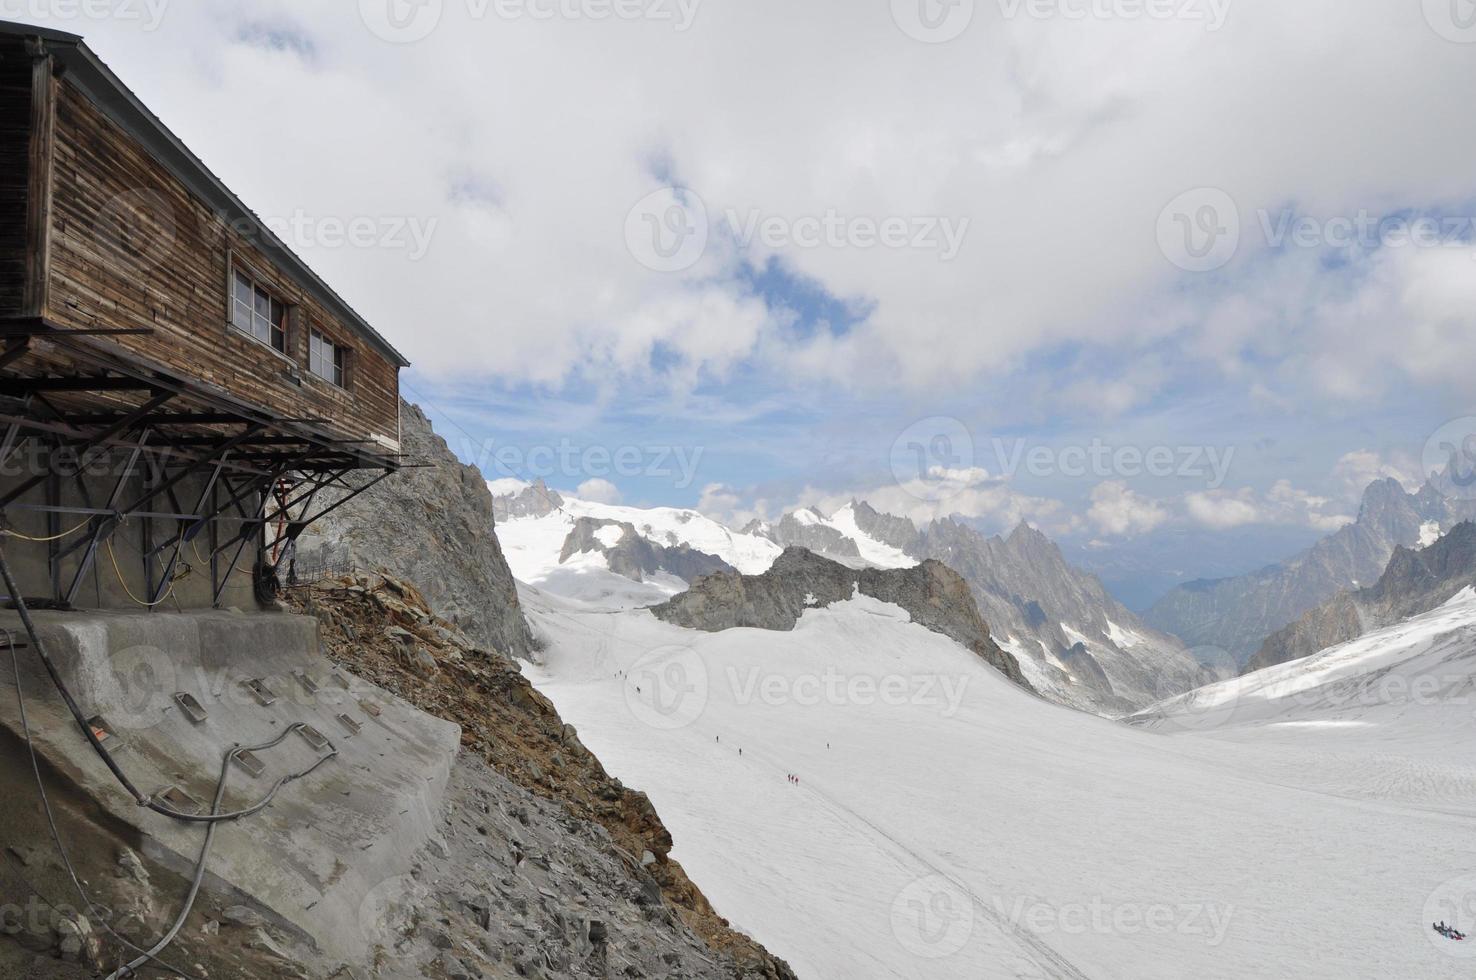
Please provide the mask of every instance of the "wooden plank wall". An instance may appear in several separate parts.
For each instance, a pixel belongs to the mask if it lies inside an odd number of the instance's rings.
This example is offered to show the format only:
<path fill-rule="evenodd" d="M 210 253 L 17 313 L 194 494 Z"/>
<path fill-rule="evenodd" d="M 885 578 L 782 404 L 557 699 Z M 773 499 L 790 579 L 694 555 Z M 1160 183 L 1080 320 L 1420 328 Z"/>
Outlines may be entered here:
<path fill-rule="evenodd" d="M 123 346 L 220 387 L 245 400 L 287 417 L 320 417 L 333 420 L 333 428 L 347 437 L 398 439 L 398 368 L 295 284 L 254 240 L 241 237 L 66 79 L 58 86 L 49 316 L 67 326 L 155 329 L 152 335 L 118 339 Z M 236 263 L 296 308 L 288 357 L 228 326 L 229 264 Z M 307 328 L 317 329 L 352 351 L 348 392 L 309 374 Z"/>
<path fill-rule="evenodd" d="M 0 315 L 17 315 L 21 313 L 25 286 L 27 230 L 26 224 L 29 140 L 31 107 L 31 66 L 22 44 L 16 43 L 0 46 Z"/>

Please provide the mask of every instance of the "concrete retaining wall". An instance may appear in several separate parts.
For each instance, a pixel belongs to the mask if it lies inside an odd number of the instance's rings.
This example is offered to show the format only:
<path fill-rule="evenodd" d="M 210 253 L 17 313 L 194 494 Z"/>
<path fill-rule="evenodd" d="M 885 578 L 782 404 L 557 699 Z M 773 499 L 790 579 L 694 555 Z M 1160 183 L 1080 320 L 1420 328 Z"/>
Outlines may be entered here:
<path fill-rule="evenodd" d="M 214 885 L 237 890 L 256 901 L 285 927 L 302 931 L 328 953 L 358 963 L 367 953 L 366 916 L 373 917 L 385 884 L 409 873 L 412 855 L 435 832 L 460 735 L 458 726 L 432 717 L 330 664 L 320 655 L 317 620 L 293 615 L 217 612 L 154 614 L 40 612 L 36 615 L 45 642 L 87 716 L 103 716 L 123 743 L 113 756 L 146 795 L 174 784 L 209 805 L 224 755 L 234 744 L 264 744 L 298 721 L 312 725 L 334 742 L 341 753 L 307 778 L 286 785 L 271 808 L 218 831 L 210 863 Z M 24 686 L 38 747 L 54 767 L 121 821 L 138 829 L 145 851 L 184 871 L 192 867 L 205 831 L 139 807 L 119 786 L 80 733 L 31 650 L 22 650 Z M 267 770 L 257 778 L 233 766 L 224 808 L 234 810 L 254 802 L 282 775 L 308 768 L 320 754 L 296 734 L 261 756 Z M 191 722 L 173 700 L 176 692 L 192 693 L 209 714 L 203 723 Z M 14 692 L 0 697 L 0 725 L 19 731 Z M 242 682 L 261 678 L 277 698 L 264 707 Z M 337 717 L 343 712 L 363 728 L 352 735 Z M 20 632 L 17 618 L 5 613 L 0 625 Z M 0 677 L 10 678 L 9 656 L 2 656 Z M 309 693 L 298 672 L 315 681 L 318 691 Z"/>

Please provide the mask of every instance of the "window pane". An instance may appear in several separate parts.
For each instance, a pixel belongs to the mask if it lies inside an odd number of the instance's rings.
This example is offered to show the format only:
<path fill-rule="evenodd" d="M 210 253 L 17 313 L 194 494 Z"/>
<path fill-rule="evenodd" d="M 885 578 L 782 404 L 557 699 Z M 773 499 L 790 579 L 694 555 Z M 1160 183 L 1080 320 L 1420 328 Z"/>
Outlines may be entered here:
<path fill-rule="evenodd" d="M 252 301 L 253 288 L 249 280 L 239 272 L 235 272 L 235 285 L 234 294 L 236 299 L 249 305 Z"/>
<path fill-rule="evenodd" d="M 252 328 L 252 311 L 249 303 L 238 300 L 233 303 L 232 323 L 238 328 L 249 332 Z"/>
<path fill-rule="evenodd" d="M 279 351 L 285 352 L 286 348 L 285 331 L 279 327 L 271 329 L 270 344 Z"/>
<path fill-rule="evenodd" d="M 265 318 L 269 318 L 270 314 L 271 300 L 269 294 L 258 287 L 255 291 L 255 309 L 258 314 Z"/>

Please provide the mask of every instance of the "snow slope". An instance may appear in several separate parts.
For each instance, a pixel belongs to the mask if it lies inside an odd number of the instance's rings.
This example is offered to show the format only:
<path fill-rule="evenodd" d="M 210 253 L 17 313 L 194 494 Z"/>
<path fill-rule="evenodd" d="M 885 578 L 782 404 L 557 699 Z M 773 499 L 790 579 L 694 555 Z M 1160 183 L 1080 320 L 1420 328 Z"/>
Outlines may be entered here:
<path fill-rule="evenodd" d="M 1460 921 L 1441 904 L 1461 890 L 1476 822 L 1476 770 L 1470 703 L 1424 713 L 1387 703 L 1348 713 L 1333 693 L 1358 677 L 1401 676 L 1412 686 L 1422 671 L 1466 661 L 1469 682 L 1476 600 L 1468 596 L 1442 611 L 1445 621 L 1411 626 L 1402 655 L 1373 640 L 1360 652 L 1333 654 L 1314 688 L 1328 692 L 1323 701 L 1231 716 L 1227 727 L 1165 707 L 1150 731 L 1058 707 L 1024 693 L 950 640 L 909 622 L 901 609 L 864 598 L 806 613 L 793 633 L 736 630 L 704 635 L 660 623 L 643 610 L 613 612 L 524 588 L 524 609 L 550 646 L 530 676 L 613 774 L 648 792 L 677 841 L 674 853 L 720 911 L 812 980 L 1090 977 L 1094 980 L 1471 977 L 1476 961 L 1429 929 L 1435 918 Z"/>

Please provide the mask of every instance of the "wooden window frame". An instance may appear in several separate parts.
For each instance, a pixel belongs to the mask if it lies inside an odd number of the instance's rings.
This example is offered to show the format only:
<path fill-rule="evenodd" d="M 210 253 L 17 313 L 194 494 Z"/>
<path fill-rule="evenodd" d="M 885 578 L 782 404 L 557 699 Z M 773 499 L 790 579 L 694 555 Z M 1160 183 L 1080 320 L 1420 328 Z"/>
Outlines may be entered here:
<path fill-rule="evenodd" d="M 349 390 L 349 367 L 352 361 L 351 350 L 348 346 L 338 342 L 323 331 L 311 326 L 308 331 L 308 375 L 344 391 Z M 325 345 L 333 351 L 333 377 L 318 370 L 317 362 L 322 359 L 317 357 L 315 348 L 319 345 Z"/>
<path fill-rule="evenodd" d="M 295 364 L 297 360 L 292 357 L 294 313 L 298 306 L 251 267 L 232 258 L 228 268 L 226 305 L 227 309 L 226 322 L 230 330 L 270 350 Z M 269 304 L 268 316 L 263 318 L 271 333 L 271 340 L 264 339 L 252 329 L 248 329 L 237 322 L 237 304 L 245 305 L 237 296 L 238 277 L 251 287 L 253 303 L 246 310 L 254 326 L 261 315 L 255 305 L 262 295 Z M 281 307 L 280 323 L 274 322 L 270 316 L 270 305 L 274 303 Z M 274 342 L 279 332 L 281 337 L 281 347 Z"/>

